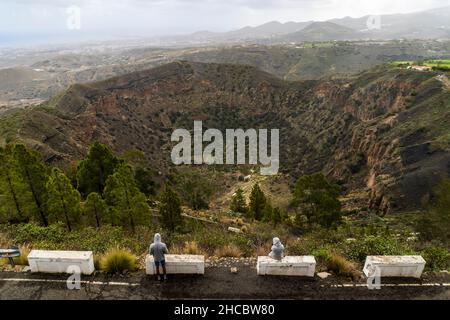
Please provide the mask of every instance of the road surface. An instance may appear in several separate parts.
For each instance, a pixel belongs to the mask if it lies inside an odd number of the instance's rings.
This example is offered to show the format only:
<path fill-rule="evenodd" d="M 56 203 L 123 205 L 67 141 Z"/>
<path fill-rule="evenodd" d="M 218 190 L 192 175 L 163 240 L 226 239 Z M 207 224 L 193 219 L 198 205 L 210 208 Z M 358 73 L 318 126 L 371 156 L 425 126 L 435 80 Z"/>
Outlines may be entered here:
<path fill-rule="evenodd" d="M 302 278 L 268 277 L 257 276 L 255 268 L 247 266 L 239 266 L 239 274 L 232 274 L 228 268 L 222 267 L 214 267 L 206 268 L 204 276 L 171 276 L 167 282 L 157 282 L 154 277 L 146 276 L 143 271 L 133 273 L 126 276 L 119 276 L 109 277 L 103 274 L 97 274 L 90 276 L 82 276 L 81 290 L 68 290 L 66 282 L 68 276 L 7 272 L 0 272 L 0 299 L 29 299 L 33 300 L 60 299 L 92 300 L 101 299 L 125 299 L 148 300 L 171 299 L 387 299 L 391 300 L 400 299 L 450 299 L 450 278 L 449 274 L 425 275 L 422 280 L 410 279 L 383 279 L 381 290 L 369 290 L 366 286 L 364 278 L 354 283 L 348 279 L 332 277 L 322 280 L 316 277 L 312 279 Z"/>

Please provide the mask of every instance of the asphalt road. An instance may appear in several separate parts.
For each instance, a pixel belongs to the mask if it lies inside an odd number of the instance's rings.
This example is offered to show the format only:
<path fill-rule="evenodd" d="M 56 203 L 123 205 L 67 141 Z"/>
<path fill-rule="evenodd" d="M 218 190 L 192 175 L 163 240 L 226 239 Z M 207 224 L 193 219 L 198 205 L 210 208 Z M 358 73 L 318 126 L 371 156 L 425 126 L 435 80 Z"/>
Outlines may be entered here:
<path fill-rule="evenodd" d="M 366 285 L 364 279 L 354 282 L 349 279 L 330 277 L 324 280 L 315 277 L 314 279 L 285 277 L 265 277 L 257 276 L 254 267 L 240 266 L 238 274 L 232 274 L 228 268 L 222 267 L 216 267 L 206 268 L 204 276 L 170 276 L 168 282 L 158 282 L 154 277 L 146 276 L 143 271 L 130 274 L 126 276 L 109 277 L 103 274 L 97 274 L 87 277 L 82 277 L 81 290 L 68 290 L 66 282 L 68 276 L 6 272 L 0 272 L 0 299 L 54 300 L 65 299 L 88 300 L 97 299 L 131 299 L 142 300 L 177 299 L 352 299 L 381 299 L 385 300 L 406 299 L 437 299 L 450 300 L 450 278 L 449 274 L 425 275 L 422 280 L 412 279 L 383 279 L 381 290 L 369 290 Z"/>

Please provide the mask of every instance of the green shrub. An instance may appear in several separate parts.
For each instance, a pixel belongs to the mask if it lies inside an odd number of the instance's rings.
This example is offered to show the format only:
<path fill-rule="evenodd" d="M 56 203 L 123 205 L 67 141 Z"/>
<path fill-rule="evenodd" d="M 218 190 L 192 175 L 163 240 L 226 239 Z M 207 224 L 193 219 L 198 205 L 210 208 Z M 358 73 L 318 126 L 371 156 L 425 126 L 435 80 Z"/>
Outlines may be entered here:
<path fill-rule="evenodd" d="M 327 264 L 328 262 L 332 257 L 332 253 L 331 253 L 329 248 L 325 247 L 321 247 L 321 248 L 314 250 L 311 253 L 316 259 L 319 264 Z"/>
<path fill-rule="evenodd" d="M 88 227 L 70 232 L 66 232 L 63 225 L 57 224 L 46 227 L 40 226 L 33 224 L 2 226 L 2 231 L 6 239 L 11 239 L 10 244 L 28 244 L 35 248 L 46 250 L 88 250 L 97 253 L 105 253 L 109 248 L 116 247 L 124 247 L 128 248 L 135 253 L 140 253 L 147 250 L 149 244 L 153 239 L 155 231 L 152 227 L 147 227 L 137 226 L 135 234 L 128 233 L 121 227 L 104 225 L 99 228 Z"/>
<path fill-rule="evenodd" d="M 64 244 L 66 250 L 88 250 L 102 253 L 106 252 L 109 248 L 116 247 L 129 247 L 124 243 L 125 233 L 123 229 L 124 228 L 105 225 L 100 228 L 86 227 L 81 230 L 77 230 L 66 234 Z M 144 244 L 148 246 L 148 243 Z"/>
<path fill-rule="evenodd" d="M 102 259 L 102 257 L 98 255 L 94 255 L 94 266 L 95 270 L 100 270 L 102 269 L 101 265 Z"/>
<path fill-rule="evenodd" d="M 414 253 L 408 246 L 401 243 L 396 239 L 392 237 L 387 236 L 367 236 L 363 238 L 353 242 L 349 243 L 345 243 L 343 250 L 350 259 L 355 260 L 362 262 L 365 261 L 366 257 L 370 255 L 405 255 Z"/>
<path fill-rule="evenodd" d="M 431 246 L 426 248 L 422 251 L 422 255 L 426 262 L 426 267 L 428 270 L 435 271 L 447 270 L 450 265 L 450 253 L 446 248 L 438 247 Z"/>
<path fill-rule="evenodd" d="M 122 274 L 128 271 L 132 271 L 136 270 L 137 266 L 137 258 L 133 254 L 126 250 L 120 249 L 111 249 L 105 254 L 101 260 L 100 265 L 101 269 L 110 274 Z"/>
<path fill-rule="evenodd" d="M 10 231 L 13 237 L 14 243 L 30 243 L 34 241 L 46 241 L 55 243 L 59 243 L 63 242 L 64 237 L 67 233 L 65 229 L 63 224 L 53 224 L 47 227 L 41 226 L 34 224 L 20 224 L 22 225 L 13 226 Z"/>
<path fill-rule="evenodd" d="M 236 245 L 242 252 L 243 256 L 250 257 L 254 255 L 255 248 L 252 244 L 250 240 L 245 236 L 240 234 L 236 235 L 232 235 L 230 239 L 232 244 Z"/>
<path fill-rule="evenodd" d="M 288 247 L 286 247 L 287 252 L 286 253 L 290 255 L 309 255 L 314 251 L 323 246 L 323 243 L 314 238 L 304 237 L 306 238 L 300 238 L 291 243 Z"/>
<path fill-rule="evenodd" d="M 195 240 L 205 248 L 209 252 L 213 252 L 218 248 L 227 244 L 230 242 L 226 234 L 212 230 L 211 231 L 205 230 L 199 234 L 195 236 Z"/>
<path fill-rule="evenodd" d="M 342 218 L 341 205 L 339 200 L 340 188 L 337 184 L 331 182 L 321 173 L 315 173 L 311 175 L 301 177 L 297 180 L 294 191 L 294 197 L 292 203 L 293 206 L 297 207 L 302 214 L 306 216 L 309 224 L 313 225 L 317 224 L 325 228 L 330 228 L 340 223 Z"/>

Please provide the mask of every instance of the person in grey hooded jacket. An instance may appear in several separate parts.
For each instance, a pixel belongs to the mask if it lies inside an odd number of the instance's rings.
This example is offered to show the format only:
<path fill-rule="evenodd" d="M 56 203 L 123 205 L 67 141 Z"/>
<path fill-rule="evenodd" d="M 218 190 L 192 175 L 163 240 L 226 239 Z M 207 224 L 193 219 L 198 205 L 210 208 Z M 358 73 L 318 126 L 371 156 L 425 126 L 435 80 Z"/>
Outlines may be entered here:
<path fill-rule="evenodd" d="M 158 280 L 161 280 L 160 272 L 159 267 L 161 265 L 163 272 L 164 280 L 167 280 L 166 270 L 165 259 L 165 254 L 168 254 L 168 250 L 166 244 L 161 242 L 161 235 L 157 232 L 154 237 L 154 241 L 150 246 L 149 250 L 150 254 L 154 257 L 154 261 L 156 269 L 157 277 Z"/>
<path fill-rule="evenodd" d="M 275 237 L 274 239 L 273 237 L 273 244 L 271 250 L 271 251 L 269 254 L 270 257 L 276 260 L 282 260 L 284 256 L 284 247 L 279 238 Z"/>

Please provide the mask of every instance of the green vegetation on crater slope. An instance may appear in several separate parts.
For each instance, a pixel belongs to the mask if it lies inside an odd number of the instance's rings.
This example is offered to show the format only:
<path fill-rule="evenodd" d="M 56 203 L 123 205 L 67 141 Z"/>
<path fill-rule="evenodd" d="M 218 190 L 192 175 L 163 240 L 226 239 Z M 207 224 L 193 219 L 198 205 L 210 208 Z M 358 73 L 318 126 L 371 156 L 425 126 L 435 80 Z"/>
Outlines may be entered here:
<path fill-rule="evenodd" d="M 383 213 L 421 206 L 439 180 L 447 176 L 447 164 L 449 160 L 449 91 L 438 78 L 438 72 L 424 72 L 380 66 L 349 79 L 322 81 L 284 81 L 250 66 L 185 62 L 176 62 L 153 69 L 137 72 L 96 83 L 73 86 L 46 105 L 6 115 L 0 119 L 0 130 L 3 142 L 23 141 L 44 154 L 46 161 L 64 164 L 79 159 L 86 154 L 88 145 L 96 140 L 105 143 L 120 153 L 133 149 L 142 151 L 158 170 L 166 173 L 170 167 L 171 132 L 177 128 L 191 129 L 194 120 L 203 120 L 205 127 L 223 130 L 229 128 L 280 128 L 281 170 L 295 179 L 303 175 L 321 171 L 344 187 L 347 193 L 357 190 L 367 190 L 367 202 L 364 206 Z"/>

